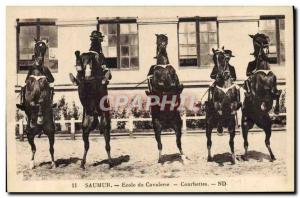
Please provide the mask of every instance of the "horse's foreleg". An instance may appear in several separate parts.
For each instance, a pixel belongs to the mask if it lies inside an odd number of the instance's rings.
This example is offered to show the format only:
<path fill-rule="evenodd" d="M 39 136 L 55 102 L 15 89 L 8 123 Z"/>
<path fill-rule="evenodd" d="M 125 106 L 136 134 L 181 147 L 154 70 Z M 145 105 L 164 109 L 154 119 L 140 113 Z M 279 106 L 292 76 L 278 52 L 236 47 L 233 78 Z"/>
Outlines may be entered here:
<path fill-rule="evenodd" d="M 32 155 L 30 165 L 29 164 L 30 169 L 34 169 L 35 167 L 35 162 L 34 160 L 36 151 L 36 147 L 34 141 L 34 135 L 30 134 L 27 134 L 28 141 L 31 147 Z"/>
<path fill-rule="evenodd" d="M 208 156 L 207 161 L 210 162 L 213 160 L 211 153 L 212 142 L 211 137 L 212 131 L 212 127 L 211 127 L 209 122 L 207 122 L 206 125 L 206 132 L 207 142 Z"/>
<path fill-rule="evenodd" d="M 108 157 L 109 162 L 110 164 L 112 163 L 111 154 L 110 137 L 110 132 L 111 128 L 110 123 L 110 119 L 106 117 L 103 116 L 101 119 L 102 123 L 101 121 L 100 125 L 103 126 L 103 129 L 105 141 L 105 147 Z"/>
<path fill-rule="evenodd" d="M 270 126 L 265 128 L 264 130 L 266 135 L 265 139 L 265 143 L 270 155 L 271 160 L 269 161 L 273 161 L 276 160 L 276 159 L 273 153 L 270 145 L 271 129 L 271 123 Z"/>

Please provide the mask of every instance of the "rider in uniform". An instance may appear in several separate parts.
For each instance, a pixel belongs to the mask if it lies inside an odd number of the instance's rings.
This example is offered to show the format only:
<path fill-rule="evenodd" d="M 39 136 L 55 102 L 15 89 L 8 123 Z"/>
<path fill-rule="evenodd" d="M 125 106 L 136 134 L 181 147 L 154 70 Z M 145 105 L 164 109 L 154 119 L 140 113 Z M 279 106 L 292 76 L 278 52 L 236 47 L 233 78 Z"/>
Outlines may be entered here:
<path fill-rule="evenodd" d="M 101 62 L 101 67 L 103 74 L 104 77 L 101 83 L 104 85 L 107 85 L 111 79 L 112 77 L 110 70 L 107 67 L 103 60 L 105 60 L 104 54 L 103 54 L 101 46 L 101 42 L 103 42 L 103 39 L 104 37 L 100 31 L 95 30 L 90 34 L 91 45 L 89 50 L 97 53 L 97 57 L 99 57 L 95 59 L 100 62 L 99 63 Z M 78 85 L 83 78 L 84 77 L 82 72 L 80 56 L 80 52 L 78 51 L 75 52 L 76 60 L 76 66 L 77 72 L 76 79 L 70 72 L 69 76 L 71 81 L 74 85 Z"/>
<path fill-rule="evenodd" d="M 44 75 L 49 83 L 53 83 L 54 82 L 54 78 L 50 71 L 48 67 L 47 67 L 43 64 L 43 60 L 41 59 L 36 58 L 34 54 L 31 58 L 35 61 L 34 62 L 32 66 L 29 70 L 27 76 L 25 80 L 25 84 L 26 83 L 30 76 L 33 75 L 37 75 L 38 72 L 39 74 L 40 75 Z M 25 90 L 26 92 L 25 86 L 23 86 L 21 87 L 20 100 L 20 104 L 15 105 L 19 108 L 19 109 L 24 111 L 25 109 Z M 50 86 L 51 94 L 51 101 L 53 100 L 54 90 L 54 88 Z M 53 104 L 53 107 L 57 106 L 55 105 L 57 104 Z"/>
<path fill-rule="evenodd" d="M 252 95 L 251 94 L 251 88 L 250 83 L 253 75 L 256 70 L 257 59 L 260 52 L 259 51 L 261 47 L 266 48 L 270 47 L 269 46 L 269 37 L 263 34 L 259 34 L 253 41 L 254 52 L 250 54 L 253 55 L 255 58 L 256 59 L 248 63 L 247 69 L 246 71 L 246 75 L 248 78 L 245 82 L 244 86 L 246 91 L 246 96 Z"/>
<path fill-rule="evenodd" d="M 232 51 L 230 50 L 224 50 L 225 59 L 227 66 L 228 64 L 230 74 L 232 81 L 236 81 L 236 74 L 234 66 L 232 66 L 229 62 L 231 58 L 231 57 L 235 57 L 232 53 Z M 218 73 L 218 69 L 217 65 L 214 65 L 213 69 L 210 76 L 212 80 L 213 78 L 215 81 L 211 87 L 210 89 L 214 89 L 216 87 L 216 83 L 220 78 L 219 74 Z M 217 132 L 220 134 L 224 133 L 223 132 L 222 123 L 220 122 L 218 123 Z M 210 93 L 212 93 L 212 90 L 210 90 Z"/>
<path fill-rule="evenodd" d="M 245 81 L 244 86 L 244 87 L 246 91 L 246 96 L 250 96 L 251 94 L 251 88 L 250 83 L 254 73 L 255 73 L 257 65 L 257 60 L 259 56 L 260 55 L 265 55 L 266 57 L 269 52 L 269 44 L 270 40 L 268 36 L 264 34 L 259 34 L 259 33 L 255 35 L 250 35 L 251 39 L 252 37 L 253 39 L 254 52 L 250 54 L 253 55 L 255 58 L 256 59 L 248 63 L 247 69 L 246 72 L 246 76 L 248 76 L 248 79 Z M 279 96 L 281 92 L 279 91 L 275 91 L 274 95 L 277 96 Z M 263 54 L 260 54 L 260 50 L 262 47 L 266 52 Z"/>

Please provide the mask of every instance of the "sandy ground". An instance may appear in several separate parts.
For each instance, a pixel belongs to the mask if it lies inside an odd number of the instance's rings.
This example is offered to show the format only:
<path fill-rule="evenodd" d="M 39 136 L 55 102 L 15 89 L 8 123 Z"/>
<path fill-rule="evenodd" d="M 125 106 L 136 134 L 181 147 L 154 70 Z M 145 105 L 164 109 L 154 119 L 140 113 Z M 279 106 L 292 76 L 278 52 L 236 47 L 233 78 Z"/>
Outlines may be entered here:
<path fill-rule="evenodd" d="M 183 164 L 178 152 L 175 141 L 175 135 L 166 135 L 162 136 L 163 148 L 163 164 L 157 163 L 158 159 L 158 154 L 156 142 L 154 136 L 145 136 L 132 138 L 128 137 L 112 137 L 111 143 L 114 166 L 109 167 L 105 150 L 103 137 L 90 137 L 90 149 L 88 155 L 86 169 L 82 170 L 79 168 L 83 151 L 83 142 L 79 136 L 75 141 L 60 137 L 57 138 L 55 144 L 55 156 L 58 167 L 50 170 L 50 155 L 48 151 L 48 142 L 47 138 L 36 138 L 37 151 L 36 156 L 36 168 L 32 170 L 29 167 L 31 152 L 28 142 L 17 142 L 17 166 L 18 174 L 23 175 L 24 180 L 90 179 L 115 178 L 128 178 L 132 177 L 139 178 L 175 178 L 183 176 L 188 176 L 197 177 L 206 176 L 210 177 L 217 176 L 253 175 L 270 176 L 281 176 L 286 175 L 285 152 L 285 141 L 281 141 L 286 138 L 285 132 L 273 132 L 271 139 L 271 145 L 277 160 L 270 163 L 268 152 L 264 144 L 264 133 L 249 133 L 249 161 L 243 161 L 240 155 L 244 153 L 242 135 L 237 135 L 235 139 L 235 145 L 237 158 L 235 166 L 231 164 L 229 154 L 230 149 L 228 143 L 230 137 L 226 134 L 220 136 L 213 134 L 213 143 L 212 154 L 215 161 L 207 163 L 206 134 L 184 134 L 182 138 L 182 143 L 185 154 L 189 159 L 186 164 Z"/>

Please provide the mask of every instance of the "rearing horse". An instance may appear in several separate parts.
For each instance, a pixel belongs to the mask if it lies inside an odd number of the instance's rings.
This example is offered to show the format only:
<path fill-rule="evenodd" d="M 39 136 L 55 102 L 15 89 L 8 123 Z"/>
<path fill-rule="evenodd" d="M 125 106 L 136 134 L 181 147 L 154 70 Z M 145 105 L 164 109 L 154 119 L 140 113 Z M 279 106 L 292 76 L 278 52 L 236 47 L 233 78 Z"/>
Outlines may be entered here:
<path fill-rule="evenodd" d="M 168 43 L 168 36 L 161 34 L 156 34 L 157 40 L 157 48 L 156 57 L 157 61 L 156 65 L 152 65 L 149 71 L 148 76 L 148 85 L 149 91 L 146 91 L 146 94 L 151 97 L 156 97 L 158 104 L 151 106 L 152 121 L 158 148 L 159 152 L 159 158 L 158 163 L 162 162 L 162 151 L 161 134 L 162 130 L 170 128 L 174 130 L 176 135 L 176 141 L 182 160 L 185 161 L 185 157 L 182 149 L 181 142 L 182 130 L 181 132 L 182 125 L 182 121 L 180 116 L 180 112 L 176 109 L 180 104 L 180 95 L 184 87 L 180 83 L 178 77 L 174 68 L 169 64 L 169 60 L 167 54 L 166 48 Z M 170 105 L 163 105 L 163 97 L 167 100 L 173 99 Z M 153 102 L 154 98 L 151 98 L 151 102 Z M 174 102 L 173 97 L 176 97 Z"/>
<path fill-rule="evenodd" d="M 43 41 L 36 41 L 34 48 L 34 64 L 30 70 L 29 75 L 27 76 L 25 88 L 25 100 L 24 104 L 25 106 L 24 110 L 26 114 L 27 118 L 27 125 L 26 130 L 28 141 L 31 147 L 32 153 L 30 168 L 34 168 L 35 166 L 34 159 L 36 151 L 36 147 L 34 141 L 34 137 L 42 132 L 46 134 L 49 140 L 50 147 L 51 161 L 52 161 L 51 168 L 56 166 L 54 158 L 54 138 L 55 128 L 53 115 L 51 93 L 51 89 L 46 77 L 41 71 L 44 63 L 44 56 L 47 49 L 47 44 Z"/>
<path fill-rule="evenodd" d="M 272 125 L 272 121 L 269 115 L 269 112 L 272 108 L 274 98 L 276 102 L 274 113 L 278 113 L 279 109 L 279 99 L 281 92 L 280 90 L 277 90 L 276 77 L 270 69 L 268 61 L 268 53 L 269 39 L 266 35 L 257 33 L 259 34 L 249 36 L 253 39 L 255 49 L 254 53 L 255 59 L 254 61 L 249 63 L 247 74 L 252 69 L 252 74 L 250 78 L 244 83 L 250 87 L 251 93 L 245 97 L 243 106 L 242 111 L 242 118 L 241 122 L 244 144 L 245 153 L 243 157 L 246 160 L 248 160 L 248 133 L 249 129 L 253 128 L 254 124 L 263 129 L 265 133 L 265 143 L 270 155 L 271 161 L 276 159 L 274 155 L 270 146 L 270 139 L 272 131 L 271 129 Z"/>
<path fill-rule="evenodd" d="M 80 100 L 83 107 L 84 114 L 83 116 L 82 127 L 83 133 L 82 135 L 84 143 L 84 151 L 83 158 L 81 164 L 81 168 L 84 169 L 85 167 L 86 159 L 89 148 L 89 135 L 92 130 L 96 129 L 99 124 L 100 134 L 104 135 L 105 142 L 106 146 L 105 147 L 108 157 L 109 163 L 112 161 L 110 153 L 111 148 L 110 145 L 110 139 L 111 121 L 109 109 L 109 102 L 107 96 L 107 88 L 105 83 L 107 79 L 101 67 L 103 63 L 104 59 L 104 55 L 95 51 L 91 51 L 80 54 L 77 50 L 76 55 L 77 62 L 81 64 L 82 69 L 81 74 L 81 78 L 78 85 L 78 91 Z"/>
<path fill-rule="evenodd" d="M 235 164 L 234 140 L 235 134 L 235 124 L 236 120 L 235 118 L 236 112 L 240 107 L 240 94 L 239 89 L 232 81 L 230 74 L 229 68 L 225 59 L 225 55 L 223 50 L 218 50 L 212 49 L 213 53 L 213 58 L 214 62 L 218 69 L 218 72 L 214 87 L 209 87 L 208 100 L 206 103 L 206 130 L 207 142 L 208 156 L 207 160 L 212 162 L 211 149 L 212 143 L 211 136 L 213 128 L 219 126 L 227 127 L 230 135 L 229 145 L 231 150 L 232 164 Z"/>

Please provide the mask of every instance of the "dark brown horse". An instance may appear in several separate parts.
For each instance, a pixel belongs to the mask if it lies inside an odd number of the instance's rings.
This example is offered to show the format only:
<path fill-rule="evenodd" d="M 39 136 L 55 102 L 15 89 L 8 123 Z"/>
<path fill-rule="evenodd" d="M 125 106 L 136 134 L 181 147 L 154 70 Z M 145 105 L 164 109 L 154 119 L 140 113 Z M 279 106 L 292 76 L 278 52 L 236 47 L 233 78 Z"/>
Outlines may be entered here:
<path fill-rule="evenodd" d="M 212 129 L 219 126 L 227 127 L 230 135 L 229 145 L 231 150 L 232 164 L 235 164 L 234 140 L 235 134 L 236 112 L 240 107 L 240 96 L 239 87 L 233 83 L 230 75 L 229 66 L 227 65 L 227 61 L 225 61 L 225 55 L 223 50 L 218 50 L 212 49 L 213 53 L 213 58 L 214 62 L 218 69 L 217 77 L 213 87 L 209 87 L 208 100 L 206 103 L 206 131 L 207 141 L 208 157 L 207 161 L 212 161 L 213 159 L 211 155 L 212 140 L 211 139 Z"/>
<path fill-rule="evenodd" d="M 91 131 L 96 129 L 99 125 L 100 133 L 104 135 L 106 145 L 105 147 L 108 157 L 109 163 L 111 163 L 110 146 L 110 139 L 111 121 L 109 109 L 109 102 L 107 96 L 107 91 L 105 75 L 101 67 L 104 60 L 104 56 L 95 51 L 90 51 L 86 53 L 80 54 L 77 50 L 76 54 L 77 62 L 81 63 L 82 70 L 81 71 L 81 78 L 78 85 L 78 91 L 80 100 L 83 107 L 84 112 L 82 124 L 84 147 L 84 152 L 82 161 L 81 168 L 85 168 L 86 159 L 89 148 L 89 135 Z"/>
<path fill-rule="evenodd" d="M 36 41 L 34 51 L 35 62 L 26 81 L 25 92 L 25 111 L 27 118 L 27 123 L 26 132 L 29 143 L 31 147 L 32 153 L 30 168 L 34 168 L 35 166 L 34 159 L 36 151 L 36 147 L 34 142 L 34 138 L 37 134 L 41 134 L 43 131 L 48 137 L 50 146 L 51 162 L 52 160 L 51 168 L 56 166 L 54 158 L 54 140 L 55 128 L 53 115 L 51 93 L 51 89 L 47 80 L 46 76 L 41 72 L 41 68 L 44 62 L 44 57 L 47 47 L 46 43 L 42 41 Z"/>
<path fill-rule="evenodd" d="M 265 133 L 265 143 L 270 155 L 271 161 L 276 159 L 272 151 L 270 146 L 270 142 L 272 122 L 268 112 L 272 109 L 274 99 L 276 102 L 274 113 L 278 113 L 279 103 L 279 99 L 281 92 L 280 90 L 277 90 L 276 77 L 270 69 L 268 61 L 268 53 L 269 39 L 266 35 L 262 34 L 257 34 L 255 35 L 249 35 L 253 40 L 255 50 L 254 52 L 255 60 L 249 63 L 247 74 L 252 69 L 252 74 L 247 81 L 251 91 L 249 95 L 248 93 L 245 98 L 242 110 L 242 120 L 241 122 L 244 141 L 245 155 L 242 157 L 246 160 L 248 160 L 247 152 L 248 150 L 248 132 L 255 124 L 259 127 L 263 129 Z"/>
<path fill-rule="evenodd" d="M 177 146 L 180 152 L 181 157 L 183 161 L 186 159 L 183 152 L 181 144 L 182 129 L 182 121 L 180 115 L 180 113 L 177 109 L 180 103 L 180 95 L 183 89 L 183 87 L 180 83 L 177 75 L 175 70 L 169 63 L 166 49 L 168 42 L 168 37 L 162 34 L 157 35 L 157 56 L 155 57 L 157 60 L 157 64 L 152 66 L 151 67 L 148 74 L 148 85 L 149 91 L 146 91 L 146 93 L 151 99 L 152 103 L 155 97 L 159 102 L 151 107 L 152 121 L 158 148 L 159 152 L 159 158 L 158 163 L 162 162 L 162 152 L 161 133 L 163 129 L 168 129 L 170 128 L 174 130 L 176 135 L 176 140 Z M 172 101 L 171 104 L 163 105 L 164 97 L 166 101 Z M 174 98 L 176 100 L 171 100 Z"/>

